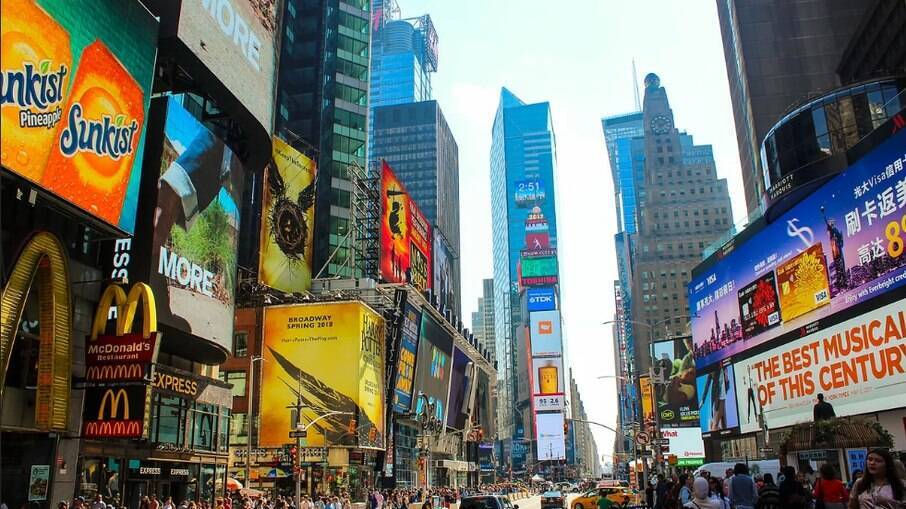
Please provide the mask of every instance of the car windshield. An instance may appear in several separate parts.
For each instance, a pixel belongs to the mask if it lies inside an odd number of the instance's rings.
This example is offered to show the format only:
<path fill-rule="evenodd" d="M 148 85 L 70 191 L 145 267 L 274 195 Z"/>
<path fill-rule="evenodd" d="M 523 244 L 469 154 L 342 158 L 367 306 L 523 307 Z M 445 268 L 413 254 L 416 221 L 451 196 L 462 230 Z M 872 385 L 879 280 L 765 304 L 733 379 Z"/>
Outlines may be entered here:
<path fill-rule="evenodd" d="M 473 498 L 469 498 L 463 499 L 459 509 L 498 509 L 498 507 L 496 499 L 492 497 L 475 497 Z"/>

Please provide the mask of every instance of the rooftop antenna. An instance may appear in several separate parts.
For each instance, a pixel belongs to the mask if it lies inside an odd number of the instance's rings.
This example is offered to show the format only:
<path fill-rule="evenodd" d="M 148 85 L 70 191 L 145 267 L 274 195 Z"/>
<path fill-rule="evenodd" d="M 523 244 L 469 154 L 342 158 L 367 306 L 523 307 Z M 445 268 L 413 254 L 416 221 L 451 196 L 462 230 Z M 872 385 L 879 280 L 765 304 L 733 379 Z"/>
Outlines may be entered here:
<path fill-rule="evenodd" d="M 637 75 L 636 66 L 634 58 L 632 60 L 633 88 L 635 107 L 636 111 L 641 111 L 641 105 Z"/>

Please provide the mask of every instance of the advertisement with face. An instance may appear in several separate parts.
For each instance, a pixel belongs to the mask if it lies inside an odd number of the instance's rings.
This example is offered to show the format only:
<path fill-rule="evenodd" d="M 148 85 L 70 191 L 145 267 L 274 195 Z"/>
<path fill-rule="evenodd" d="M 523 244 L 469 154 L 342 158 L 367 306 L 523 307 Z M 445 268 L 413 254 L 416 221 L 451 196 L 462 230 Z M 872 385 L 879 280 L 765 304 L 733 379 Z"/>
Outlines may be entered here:
<path fill-rule="evenodd" d="M 242 196 L 244 176 L 242 164 L 229 148 L 181 105 L 179 96 L 169 96 L 167 100 L 167 112 L 153 233 L 149 283 L 157 299 L 159 322 L 189 334 L 214 342 L 227 351 L 232 347 L 232 339 L 238 232 L 240 220 L 239 204 Z"/>
<path fill-rule="evenodd" d="M 563 460 L 566 459 L 566 443 L 564 431 L 564 414 L 557 412 L 555 413 L 541 413 L 535 414 L 537 439 L 537 457 L 539 461 Z"/>
<path fill-rule="evenodd" d="M 422 312 L 410 303 L 407 303 L 404 313 L 398 368 L 394 397 L 393 410 L 398 413 L 407 413 L 411 410 L 418 346 Z"/>
<path fill-rule="evenodd" d="M 435 409 L 435 417 L 442 422 L 446 422 L 447 402 L 451 377 L 453 346 L 453 337 L 432 317 L 427 313 L 423 313 L 422 318 L 416 370 L 415 393 L 423 392 L 429 402 L 433 404 Z M 419 398 L 415 397 L 415 411 L 416 415 L 424 414 L 425 398 Z"/>
<path fill-rule="evenodd" d="M 906 236 L 906 179 L 905 162 L 906 130 L 900 130 L 877 148 L 811 194 L 779 218 L 737 245 L 725 246 L 712 266 L 698 272 L 689 285 L 689 293 L 696 361 L 699 370 L 811 323 L 893 290 L 906 284 L 906 257 L 903 253 Z"/>
<path fill-rule="evenodd" d="M 666 384 L 654 384 L 654 391 L 660 425 L 666 428 L 674 427 L 699 426 L 699 412 L 696 391 L 696 372 L 692 352 L 692 341 L 691 336 L 679 339 L 656 342 L 652 345 L 654 356 L 653 364 L 664 369 Z"/>
<path fill-rule="evenodd" d="M 263 193 L 261 238 L 259 264 L 259 279 L 262 284 L 288 293 L 308 291 L 311 287 L 312 271 L 312 250 L 314 231 L 314 211 L 316 163 L 277 137 L 273 140 L 273 158 L 266 170 L 266 183 Z"/>
<path fill-rule="evenodd" d="M 465 425 L 466 416 L 463 409 L 468 389 L 467 369 L 471 368 L 471 363 L 467 355 L 457 347 L 454 347 L 454 351 L 451 376 L 451 380 L 448 400 L 449 404 L 449 408 L 447 414 L 447 425 L 456 429 L 462 429 Z"/>
<path fill-rule="evenodd" d="M 149 105 L 157 44 L 158 23 L 139 2 L 103 0 L 10 0 L 2 2 L 1 34 L 3 93 L 0 97 L 2 165 L 77 207 L 100 222 L 130 234 L 134 232 L 146 128 L 145 121 Z"/>
<path fill-rule="evenodd" d="M 561 333 L 560 314 L 558 310 L 550 311 L 536 312 L 530 313 L 531 356 L 558 356 L 562 355 L 562 344 Z"/>
<path fill-rule="evenodd" d="M 179 17 L 178 36 L 202 62 L 258 120 L 270 132 L 272 128 L 276 52 L 275 35 L 277 28 L 277 0 L 196 0 L 182 2 Z"/>
<path fill-rule="evenodd" d="M 365 304 L 355 301 L 265 307 L 263 320 L 264 360 L 262 371 L 262 392 L 259 443 L 262 447 L 278 447 L 288 442 L 289 414 L 287 408 L 300 398 L 304 406 L 301 422 L 305 425 L 332 411 L 344 413 L 323 418 L 308 428 L 304 445 L 309 447 L 342 446 L 384 448 L 384 319 Z"/>
<path fill-rule="evenodd" d="M 735 363 L 736 386 L 741 388 L 740 398 L 747 398 L 740 405 L 740 432 L 760 430 L 758 415 L 763 409 L 765 422 L 772 429 L 812 420 L 812 410 L 818 394 L 823 394 L 825 401 L 831 403 L 838 417 L 874 412 L 903 405 L 902 385 L 906 379 L 906 305 L 900 300 Z"/>
<path fill-rule="evenodd" d="M 439 297 L 440 305 L 440 309 L 449 308 L 456 310 L 454 290 L 454 273 L 453 258 L 448 249 L 442 233 L 438 230 L 434 228 L 434 242 L 432 255 L 433 261 L 433 287 L 435 294 Z"/>
<path fill-rule="evenodd" d="M 392 283 L 409 283 L 421 292 L 431 288 L 433 279 L 430 271 L 432 252 L 431 228 L 425 217 L 387 163 L 382 161 L 381 195 L 382 209 L 382 219 L 380 231 L 380 276 L 384 281 Z"/>
<path fill-rule="evenodd" d="M 726 362 L 705 374 L 700 374 L 697 378 L 697 389 L 699 396 L 699 408 L 700 426 L 703 436 L 709 436 L 713 432 L 735 430 L 740 425 L 737 410 L 736 383 L 732 364 Z"/>

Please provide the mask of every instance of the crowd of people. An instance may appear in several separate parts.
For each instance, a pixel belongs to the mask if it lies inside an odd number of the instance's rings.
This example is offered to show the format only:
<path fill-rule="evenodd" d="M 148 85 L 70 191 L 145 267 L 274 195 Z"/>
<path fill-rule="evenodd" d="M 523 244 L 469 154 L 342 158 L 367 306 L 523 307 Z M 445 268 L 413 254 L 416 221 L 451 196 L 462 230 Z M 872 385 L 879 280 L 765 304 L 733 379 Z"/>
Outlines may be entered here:
<path fill-rule="evenodd" d="M 783 466 L 777 480 L 771 473 L 751 476 L 747 466 L 741 463 L 726 471 L 723 478 L 706 471 L 700 472 L 700 477 L 685 474 L 668 479 L 660 474 L 656 484 L 647 488 L 645 494 L 647 507 L 656 509 L 906 509 L 906 466 L 884 449 L 876 449 L 868 453 L 865 472 L 856 470 L 850 483 L 843 483 L 834 465 L 824 464 L 817 473 L 810 471 L 798 471 L 792 466 Z"/>

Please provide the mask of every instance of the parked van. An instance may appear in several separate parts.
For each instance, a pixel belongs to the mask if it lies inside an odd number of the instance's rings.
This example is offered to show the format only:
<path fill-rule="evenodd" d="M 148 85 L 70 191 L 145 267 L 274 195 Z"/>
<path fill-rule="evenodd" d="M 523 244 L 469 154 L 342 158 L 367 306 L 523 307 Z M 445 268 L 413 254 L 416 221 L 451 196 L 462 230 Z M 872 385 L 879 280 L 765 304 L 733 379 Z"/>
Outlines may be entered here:
<path fill-rule="evenodd" d="M 748 465 L 750 475 L 754 476 L 770 473 L 773 477 L 776 484 L 779 484 L 778 476 L 781 468 L 778 458 L 773 460 L 754 460 L 746 462 L 739 461 Z M 737 462 L 716 462 L 712 463 L 707 463 L 697 468 L 694 473 L 695 477 L 700 476 L 702 471 L 708 471 L 712 476 L 721 478 L 725 477 L 727 469 L 733 469 Z"/>

